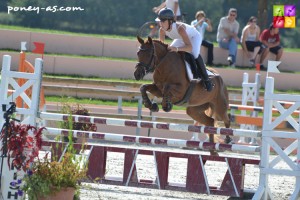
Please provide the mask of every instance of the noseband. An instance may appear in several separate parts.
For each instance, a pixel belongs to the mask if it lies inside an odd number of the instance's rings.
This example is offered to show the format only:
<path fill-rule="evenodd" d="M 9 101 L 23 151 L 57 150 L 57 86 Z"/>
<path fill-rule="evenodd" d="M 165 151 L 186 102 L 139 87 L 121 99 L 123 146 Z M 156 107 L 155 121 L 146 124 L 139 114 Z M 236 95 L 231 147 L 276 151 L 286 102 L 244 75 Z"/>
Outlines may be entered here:
<path fill-rule="evenodd" d="M 148 64 L 143 63 L 145 62 L 139 62 L 138 61 L 137 66 L 141 66 L 145 68 L 146 73 L 152 72 L 150 73 L 154 72 L 155 66 L 155 58 L 154 60 L 155 55 L 154 50 L 154 45 L 152 48 L 144 49 L 140 47 L 139 46 L 139 51 L 146 51 L 151 50 L 151 57 L 148 63 Z M 153 62 L 153 66 L 152 64 Z"/>

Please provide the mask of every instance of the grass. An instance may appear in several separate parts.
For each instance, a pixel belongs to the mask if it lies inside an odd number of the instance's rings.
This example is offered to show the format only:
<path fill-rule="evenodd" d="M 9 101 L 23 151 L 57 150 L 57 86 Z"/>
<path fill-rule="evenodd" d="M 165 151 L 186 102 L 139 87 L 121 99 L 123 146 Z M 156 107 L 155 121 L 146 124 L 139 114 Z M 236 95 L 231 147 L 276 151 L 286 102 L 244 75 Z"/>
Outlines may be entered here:
<path fill-rule="evenodd" d="M 152 80 L 142 80 L 138 81 L 133 79 L 129 79 L 111 78 L 94 77 L 92 76 L 86 77 L 78 75 L 74 75 L 56 74 L 44 74 L 43 77 L 51 77 L 64 78 L 68 78 L 84 80 L 97 80 L 102 81 L 121 82 L 125 82 L 134 83 L 147 84 L 152 83 Z M 275 92 L 280 93 L 296 94 L 300 94 L 300 89 L 298 90 L 275 90 Z M 230 90 L 240 91 L 240 92 L 242 91 L 242 87 L 232 87 L 230 86 L 226 87 Z M 264 92 L 264 88 L 261 88 L 260 91 L 263 92 Z"/>
<path fill-rule="evenodd" d="M 77 75 L 73 75 L 57 74 L 44 74 L 43 77 L 47 77 L 68 78 L 74 79 L 87 80 L 91 80 L 108 81 L 120 82 L 135 83 L 142 83 L 140 84 L 152 83 L 152 81 L 150 80 L 142 80 L 138 81 L 133 79 L 129 79 L 111 78 L 106 78 L 90 76 L 89 77 Z"/>
<path fill-rule="evenodd" d="M 6 25 L 0 24 L 0 29 L 4 29 L 22 31 L 27 31 L 43 33 L 62 34 L 66 34 L 80 36 L 86 36 L 106 38 L 128 39 L 132 40 L 136 40 L 136 37 L 134 36 L 127 36 L 115 35 L 97 34 L 91 34 L 74 32 L 64 31 L 47 29 L 33 28 L 31 28 L 19 26 Z M 284 51 L 289 52 L 300 52 L 300 48 L 284 48 Z M 214 44 L 214 46 L 218 46 L 218 44 L 217 42 L 213 42 Z M 240 44 L 239 47 L 240 48 L 241 48 Z"/>
<path fill-rule="evenodd" d="M 88 98 L 80 98 L 61 96 L 45 96 L 47 102 L 48 102 L 67 103 L 85 105 L 83 104 L 94 105 L 109 106 L 113 106 L 117 107 L 118 106 L 118 102 L 113 100 L 107 100 Z M 59 74 L 59 75 L 46 74 L 44 77 L 50 77 L 69 78 L 85 80 L 97 80 L 115 82 L 126 82 L 135 83 L 139 82 L 141 84 L 145 84 L 153 82 L 149 80 L 138 81 L 131 79 L 104 78 L 94 77 L 87 77 L 75 76 Z M 133 107 L 137 108 L 138 106 L 138 100 L 134 99 L 135 100 L 123 100 L 122 102 L 122 106 L 125 107 Z M 277 90 L 274 92 L 278 93 L 299 94 L 300 94 L 300 91 L 294 90 L 283 91 L 281 90 Z M 228 87 L 229 90 L 233 90 L 238 91 L 242 94 L 242 88 L 240 87 Z M 180 106 L 173 106 L 173 110 L 184 110 L 187 108 Z M 264 92 L 264 89 L 260 89 L 261 92 Z M 159 105 L 160 109 L 161 110 L 162 110 L 161 105 Z"/>
<path fill-rule="evenodd" d="M 46 102 L 55 102 L 58 104 L 66 104 L 64 103 L 70 104 L 89 105 L 95 105 L 108 106 L 112 106 L 116 107 L 118 106 L 118 102 L 113 100 L 105 100 L 89 98 L 79 98 L 63 96 L 45 96 Z M 136 100 L 132 100 L 130 101 L 126 100 L 122 100 L 122 107 L 138 107 L 138 101 Z M 185 107 L 177 106 L 173 105 L 173 110 L 183 110 L 187 109 Z M 160 109 L 161 111 L 162 109 L 162 108 L 160 104 L 158 105 Z"/>
<path fill-rule="evenodd" d="M 111 57 L 107 57 L 103 56 L 99 57 L 100 56 L 86 55 L 82 55 L 68 54 L 58 53 L 60 54 L 50 53 L 45 52 L 44 55 L 57 56 L 64 56 L 74 58 L 94 59 L 107 60 L 125 61 L 136 61 L 136 59 L 127 58 L 123 58 L 117 57 L 119 58 Z M 0 52 L 20 52 L 20 50 L 14 49 L 1 49 Z M 25 53 L 29 55 L 34 55 L 34 53 L 28 52 Z"/>
<path fill-rule="evenodd" d="M 111 101 L 98 99 L 86 98 L 79 98 L 63 96 L 46 96 L 46 101 L 53 102 L 67 103 L 76 104 L 83 104 L 98 105 L 117 106 L 117 101 Z M 124 101 L 123 99 L 122 104 L 122 106 L 129 107 L 135 107 L 138 105 L 137 101 Z"/>
<path fill-rule="evenodd" d="M 78 36 L 86 36 L 101 37 L 110 38 L 127 39 L 136 39 L 136 37 L 130 36 L 113 35 L 99 34 L 90 34 L 74 32 L 64 31 L 47 29 L 33 28 L 31 28 L 19 26 L 6 25 L 0 24 L 0 29 L 14 30 L 19 31 L 27 31 L 43 33 L 63 34 L 66 34 Z"/>

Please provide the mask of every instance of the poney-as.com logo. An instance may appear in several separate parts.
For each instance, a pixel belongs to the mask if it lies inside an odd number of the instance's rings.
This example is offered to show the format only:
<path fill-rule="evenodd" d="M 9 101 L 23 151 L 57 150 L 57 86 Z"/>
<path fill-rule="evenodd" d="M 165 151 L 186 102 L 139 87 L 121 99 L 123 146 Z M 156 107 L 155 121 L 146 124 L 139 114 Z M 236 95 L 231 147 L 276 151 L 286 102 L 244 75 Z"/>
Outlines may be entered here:
<path fill-rule="evenodd" d="M 273 8 L 273 23 L 274 27 L 279 28 L 295 28 L 296 26 L 296 5 L 274 5 Z"/>

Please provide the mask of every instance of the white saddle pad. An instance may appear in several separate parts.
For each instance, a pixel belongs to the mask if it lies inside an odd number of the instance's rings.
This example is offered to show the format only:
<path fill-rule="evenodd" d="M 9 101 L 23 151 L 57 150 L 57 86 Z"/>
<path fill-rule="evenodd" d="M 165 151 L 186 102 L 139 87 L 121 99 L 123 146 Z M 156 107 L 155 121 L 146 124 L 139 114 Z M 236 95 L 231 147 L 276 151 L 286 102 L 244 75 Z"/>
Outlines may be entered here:
<path fill-rule="evenodd" d="M 185 61 L 186 69 L 189 80 L 192 80 L 193 78 L 193 76 L 190 65 L 187 61 Z M 207 70 L 208 75 L 210 76 L 211 75 L 215 75 L 213 73 Z"/>

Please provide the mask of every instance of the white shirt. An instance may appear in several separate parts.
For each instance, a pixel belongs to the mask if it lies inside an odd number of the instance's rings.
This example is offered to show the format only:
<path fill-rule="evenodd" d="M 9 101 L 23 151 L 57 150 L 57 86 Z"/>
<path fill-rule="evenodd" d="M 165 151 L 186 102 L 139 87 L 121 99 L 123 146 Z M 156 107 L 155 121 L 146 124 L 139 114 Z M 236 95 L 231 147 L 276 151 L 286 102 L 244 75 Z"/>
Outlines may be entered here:
<path fill-rule="evenodd" d="M 179 25 L 179 26 L 184 24 L 187 34 L 192 45 L 192 53 L 196 59 L 199 56 L 200 52 L 201 45 L 202 41 L 202 36 L 193 26 L 183 23 L 180 22 L 176 22 L 171 24 L 172 28 L 170 31 L 166 31 L 166 35 L 170 38 L 174 40 L 173 41 L 170 45 L 170 46 L 177 47 L 181 47 L 185 46 L 185 44 L 182 38 L 178 32 L 177 26 L 176 24 L 178 23 Z"/>
<path fill-rule="evenodd" d="M 178 9 L 176 13 L 176 16 L 181 16 L 181 13 L 178 0 L 166 0 L 166 7 L 172 9 L 175 14 L 175 9 L 174 11 L 175 7 L 175 4 L 177 1 L 178 5 Z"/>

